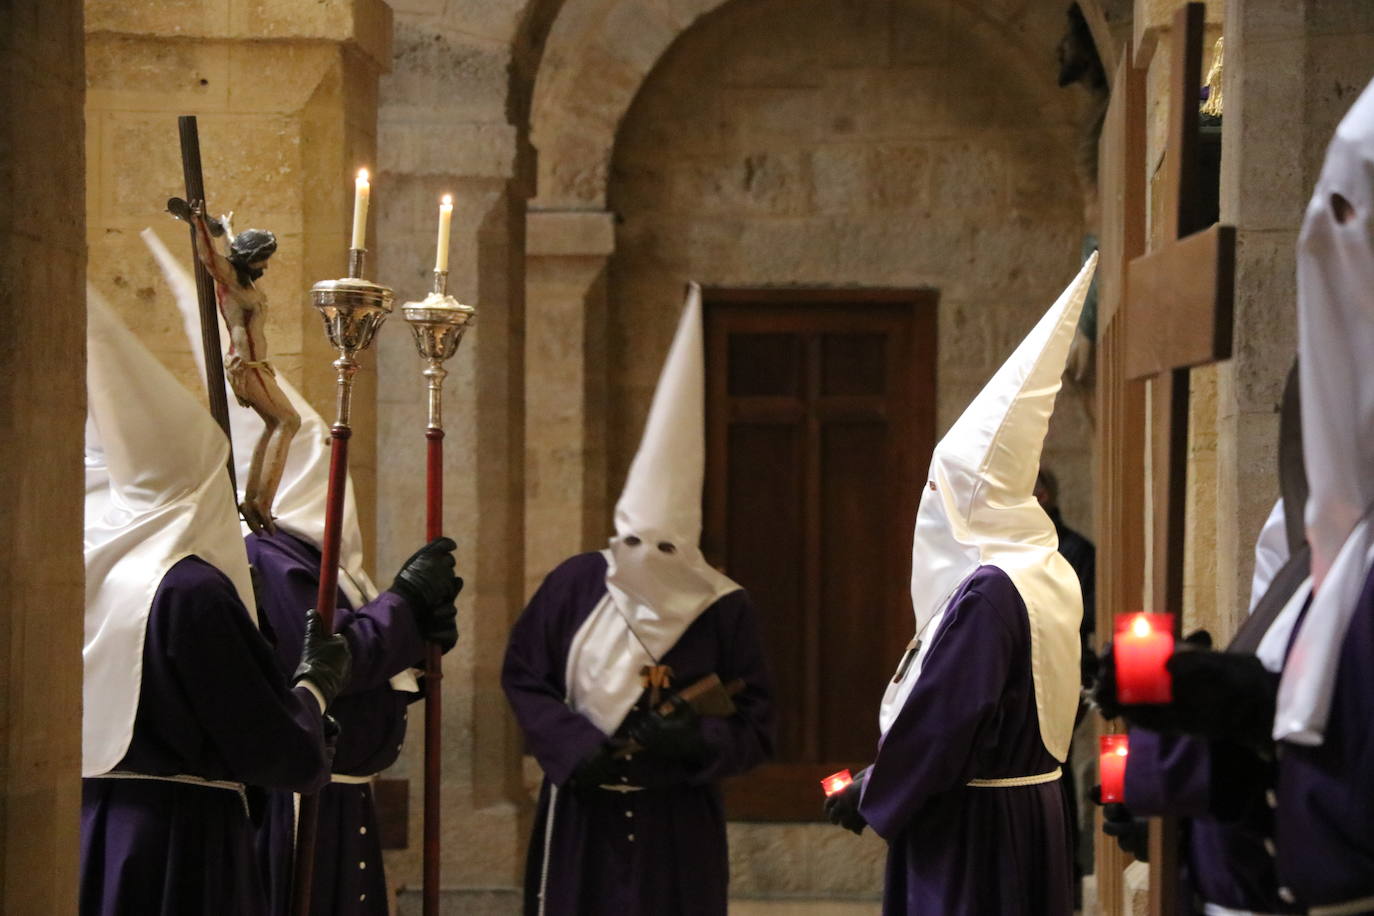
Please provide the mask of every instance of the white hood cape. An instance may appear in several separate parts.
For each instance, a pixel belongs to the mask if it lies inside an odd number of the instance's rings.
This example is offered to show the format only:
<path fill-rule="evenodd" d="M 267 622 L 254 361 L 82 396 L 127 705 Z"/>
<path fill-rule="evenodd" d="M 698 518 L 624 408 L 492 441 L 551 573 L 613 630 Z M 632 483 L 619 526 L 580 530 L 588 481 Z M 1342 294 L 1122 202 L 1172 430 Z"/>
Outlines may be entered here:
<path fill-rule="evenodd" d="M 1304 455 L 1310 488 L 1305 517 L 1312 558 L 1313 599 L 1292 646 L 1281 681 L 1273 737 L 1309 746 L 1323 743 L 1342 644 L 1374 556 L 1374 373 L 1370 370 L 1374 344 L 1374 82 L 1366 88 L 1337 128 L 1304 220 L 1297 251 L 1299 351 Z"/>
<path fill-rule="evenodd" d="M 882 702 L 878 721 L 884 736 L 895 721 L 920 674 L 924 653 L 952 594 L 981 565 L 997 566 L 1008 575 L 1026 605 L 1029 621 L 1033 682 L 1043 744 L 1061 762 L 1067 756 L 1080 686 L 1079 656 L 1082 603 L 1080 586 L 1074 570 L 1059 553 L 1056 529 L 1033 495 L 1041 451 L 1077 322 L 1098 260 L 1094 252 L 1073 281 L 935 447 L 915 524 L 911 586 L 916 633 Z"/>
<path fill-rule="evenodd" d="M 128 753 L 141 686 L 143 648 L 152 601 L 166 573 L 179 560 L 194 554 L 226 574 L 251 616 L 257 619 L 252 584 L 226 468 L 228 452 L 224 436 L 204 408 L 91 290 L 88 294 L 87 353 L 87 408 L 85 554 L 86 586 L 83 699 L 83 777 L 98 776 L 111 770 Z"/>
<path fill-rule="evenodd" d="M 616 534 L 607 550 L 607 594 L 575 634 L 567 662 L 568 702 L 607 734 L 613 734 L 643 691 L 641 668 L 658 663 L 703 611 L 740 586 L 708 564 L 699 549 L 702 520 L 701 499 L 705 468 L 704 339 L 700 288 L 693 283 L 656 389 L 640 445 L 615 511 Z"/>

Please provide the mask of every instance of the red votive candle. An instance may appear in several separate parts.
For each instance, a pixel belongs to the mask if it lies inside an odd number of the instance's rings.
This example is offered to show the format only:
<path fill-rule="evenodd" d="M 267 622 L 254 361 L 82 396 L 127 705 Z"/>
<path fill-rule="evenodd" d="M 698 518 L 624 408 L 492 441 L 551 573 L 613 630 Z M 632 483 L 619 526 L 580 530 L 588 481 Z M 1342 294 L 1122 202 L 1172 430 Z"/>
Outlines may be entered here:
<path fill-rule="evenodd" d="M 827 797 L 831 796 L 847 788 L 853 781 L 852 775 L 848 768 L 821 779 L 821 784 L 824 792 Z"/>
<path fill-rule="evenodd" d="M 1099 765 L 1100 787 L 1100 799 L 1103 804 L 1112 803 L 1120 803 L 1124 801 L 1124 783 L 1125 771 L 1128 758 L 1128 736 L 1124 734 L 1113 734 L 1100 736 L 1100 758 Z"/>
<path fill-rule="evenodd" d="M 1132 613 L 1117 615 L 1113 651 L 1116 674 L 1117 700 L 1123 704 L 1153 704 L 1166 703 L 1172 700 L 1172 681 L 1165 664 L 1174 650 L 1173 614 Z"/>

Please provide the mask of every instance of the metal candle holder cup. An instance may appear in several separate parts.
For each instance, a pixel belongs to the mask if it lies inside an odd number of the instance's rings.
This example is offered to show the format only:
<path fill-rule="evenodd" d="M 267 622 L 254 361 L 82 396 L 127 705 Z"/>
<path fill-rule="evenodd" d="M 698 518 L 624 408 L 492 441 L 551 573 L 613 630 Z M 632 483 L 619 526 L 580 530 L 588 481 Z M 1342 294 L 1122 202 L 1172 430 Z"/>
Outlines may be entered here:
<path fill-rule="evenodd" d="M 466 331 L 474 322 L 477 313 L 473 307 L 459 302 L 447 293 L 447 271 L 436 271 L 433 291 L 423 301 L 406 303 L 402 308 L 404 318 L 411 327 L 420 356 L 428 364 L 423 372 L 428 384 L 428 429 L 442 429 L 442 384 L 448 373 L 442 364 L 455 353 Z"/>
<path fill-rule="evenodd" d="M 348 277 L 315 283 L 311 291 L 312 304 L 322 315 L 329 340 L 340 355 L 333 364 L 337 372 L 337 426 L 349 426 L 353 377 L 358 369 L 356 354 L 370 346 L 375 334 L 392 310 L 394 294 L 389 288 L 362 278 L 364 249 L 350 249 Z"/>

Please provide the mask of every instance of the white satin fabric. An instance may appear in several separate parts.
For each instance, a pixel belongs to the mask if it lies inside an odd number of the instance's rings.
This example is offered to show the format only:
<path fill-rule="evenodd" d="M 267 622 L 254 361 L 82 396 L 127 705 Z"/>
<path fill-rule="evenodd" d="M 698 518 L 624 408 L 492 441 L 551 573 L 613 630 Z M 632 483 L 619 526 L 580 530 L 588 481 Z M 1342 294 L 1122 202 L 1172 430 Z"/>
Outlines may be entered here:
<path fill-rule="evenodd" d="M 577 632 L 569 657 L 566 684 L 579 709 L 610 735 L 643 692 L 639 669 L 662 658 L 703 611 L 739 586 L 707 563 L 699 548 L 702 524 L 701 501 L 705 469 L 704 338 L 700 287 L 690 283 L 685 305 L 656 389 L 641 442 L 615 510 L 616 534 L 606 552 L 608 602 L 603 602 Z"/>
<path fill-rule="evenodd" d="M 1275 574 L 1288 560 L 1290 555 L 1287 538 L 1284 502 L 1281 497 L 1275 504 L 1262 526 L 1254 551 L 1254 565 L 1248 609 L 1252 612 L 1267 590 Z"/>
<path fill-rule="evenodd" d="M 1308 540 L 1312 549 L 1313 600 L 1283 670 L 1273 737 L 1309 746 L 1323 743 L 1342 644 L 1370 565 L 1374 541 L 1369 518 L 1374 505 L 1374 346 L 1374 82 L 1366 88 L 1337 128 L 1304 220 L 1298 244 L 1298 309 L 1300 380 L 1304 451 L 1310 494 L 1305 514 Z"/>
<path fill-rule="evenodd" d="M 227 575 L 250 614 L 257 617 L 250 575 L 226 468 L 228 454 L 223 435 L 204 408 L 116 317 L 95 291 L 89 289 L 87 335 L 87 409 L 85 553 L 86 594 L 83 695 L 83 777 L 108 773 L 125 756 L 131 739 L 141 683 L 143 649 L 152 601 L 166 573 L 177 561 L 194 554 Z"/>
<path fill-rule="evenodd" d="M 885 735 L 901 711 L 917 679 L 938 620 L 954 591 L 981 565 L 997 566 L 1009 576 L 1025 603 L 1029 617 L 1032 668 L 1041 735 L 1046 748 L 1060 761 L 1067 757 L 1079 690 L 1079 626 L 1082 615 L 1081 589 L 1073 569 L 1059 553 L 1056 529 L 1033 495 L 1041 451 L 1077 322 L 1098 260 L 1095 252 L 1061 295 L 935 448 L 915 525 L 911 585 L 916 634 L 907 652 L 920 643 L 920 652 L 904 674 L 890 682 L 880 710 L 880 728 Z"/>

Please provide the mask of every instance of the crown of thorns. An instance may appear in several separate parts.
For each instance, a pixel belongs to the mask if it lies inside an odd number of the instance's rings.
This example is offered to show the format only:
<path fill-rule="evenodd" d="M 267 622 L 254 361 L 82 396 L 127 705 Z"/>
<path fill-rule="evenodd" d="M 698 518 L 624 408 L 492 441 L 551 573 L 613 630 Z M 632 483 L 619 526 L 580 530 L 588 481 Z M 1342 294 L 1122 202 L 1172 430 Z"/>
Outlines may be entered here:
<path fill-rule="evenodd" d="M 271 231 L 256 229 L 247 229 L 237 234 L 230 243 L 230 260 L 246 265 L 268 259 L 277 249 L 277 239 Z"/>

